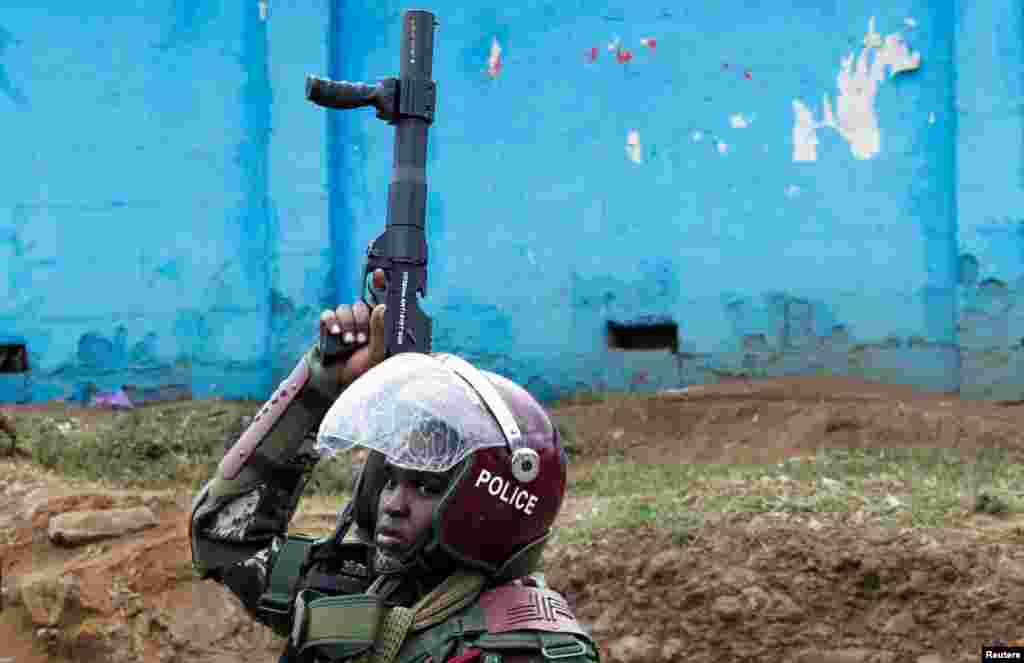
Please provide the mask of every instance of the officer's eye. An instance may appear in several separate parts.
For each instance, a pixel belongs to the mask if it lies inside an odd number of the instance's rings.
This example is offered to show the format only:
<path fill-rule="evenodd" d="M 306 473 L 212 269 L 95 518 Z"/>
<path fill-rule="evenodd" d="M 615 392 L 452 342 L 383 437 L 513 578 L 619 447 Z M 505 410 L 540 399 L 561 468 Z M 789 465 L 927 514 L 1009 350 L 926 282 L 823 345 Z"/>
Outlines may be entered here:
<path fill-rule="evenodd" d="M 445 487 L 437 481 L 431 481 L 427 480 L 418 482 L 418 488 L 423 495 L 430 496 L 436 496 L 443 493 Z"/>

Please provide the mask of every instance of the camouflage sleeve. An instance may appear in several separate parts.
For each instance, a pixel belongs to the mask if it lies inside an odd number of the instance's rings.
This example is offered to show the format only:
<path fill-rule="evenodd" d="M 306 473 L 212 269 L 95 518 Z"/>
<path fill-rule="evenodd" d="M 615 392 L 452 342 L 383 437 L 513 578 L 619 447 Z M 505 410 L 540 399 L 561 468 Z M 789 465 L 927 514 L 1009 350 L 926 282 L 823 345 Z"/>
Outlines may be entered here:
<path fill-rule="evenodd" d="M 203 576 L 221 582 L 240 598 L 247 610 L 258 620 L 270 626 L 281 635 L 287 635 L 287 626 L 276 616 L 269 617 L 259 607 L 261 597 L 267 590 L 271 572 L 282 547 L 287 540 L 288 525 L 297 509 L 303 491 L 318 457 L 313 449 L 315 429 L 305 436 L 299 452 L 288 463 L 287 471 L 269 472 L 247 492 L 219 501 L 206 500 L 194 508 L 191 533 L 194 560 L 202 561 Z"/>
<path fill-rule="evenodd" d="M 291 627 L 290 612 L 284 613 L 265 610 L 260 601 L 268 589 L 270 574 L 285 541 L 285 537 L 274 537 L 271 544 L 248 559 L 228 567 L 223 574 L 222 583 L 239 598 L 246 609 L 256 620 L 271 628 L 279 636 L 288 637 Z"/>
<path fill-rule="evenodd" d="M 313 449 L 316 433 L 314 429 L 305 435 L 299 452 L 277 471 L 264 473 L 262 479 L 247 491 L 215 503 L 211 503 L 194 517 L 195 534 L 200 538 L 225 544 L 239 544 L 244 545 L 258 543 L 265 547 L 274 537 L 283 534 L 296 510 L 306 484 L 319 458 Z"/>

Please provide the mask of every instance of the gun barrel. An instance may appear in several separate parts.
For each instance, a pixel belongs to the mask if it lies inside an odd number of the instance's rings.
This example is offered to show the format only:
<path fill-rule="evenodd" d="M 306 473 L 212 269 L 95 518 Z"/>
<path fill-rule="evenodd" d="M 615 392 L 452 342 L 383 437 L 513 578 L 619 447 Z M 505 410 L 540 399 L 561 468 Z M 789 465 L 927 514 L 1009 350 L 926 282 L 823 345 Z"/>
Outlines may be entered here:
<path fill-rule="evenodd" d="M 400 79 L 411 79 L 430 80 L 432 75 L 434 30 L 436 23 L 435 14 L 424 10 L 408 10 L 404 16 L 401 46 Z"/>

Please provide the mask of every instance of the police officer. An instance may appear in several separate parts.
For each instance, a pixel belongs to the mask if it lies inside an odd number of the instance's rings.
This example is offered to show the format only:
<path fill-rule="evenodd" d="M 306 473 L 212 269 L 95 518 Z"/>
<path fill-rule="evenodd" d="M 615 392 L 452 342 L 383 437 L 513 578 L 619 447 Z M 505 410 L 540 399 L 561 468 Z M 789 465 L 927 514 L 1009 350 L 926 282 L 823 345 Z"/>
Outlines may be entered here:
<path fill-rule="evenodd" d="M 520 386 L 452 355 L 403 353 L 384 360 L 384 307 L 358 303 L 321 314 L 320 334 L 337 334 L 349 353 L 342 361 L 324 367 L 317 344 L 304 356 L 223 459 L 214 477 L 200 491 L 193 502 L 190 529 L 193 564 L 201 576 L 221 582 L 238 595 L 254 617 L 289 639 L 281 663 L 311 663 L 352 660 L 361 663 L 457 663 L 597 662 L 598 650 L 561 595 L 546 586 L 537 566 L 565 493 L 567 459 L 554 426 L 541 405 Z M 321 538 L 287 535 L 287 528 L 313 467 L 322 458 L 355 448 L 369 451 L 350 502 L 340 514 L 334 534 Z M 372 275 L 377 290 L 385 288 L 383 271 Z"/>

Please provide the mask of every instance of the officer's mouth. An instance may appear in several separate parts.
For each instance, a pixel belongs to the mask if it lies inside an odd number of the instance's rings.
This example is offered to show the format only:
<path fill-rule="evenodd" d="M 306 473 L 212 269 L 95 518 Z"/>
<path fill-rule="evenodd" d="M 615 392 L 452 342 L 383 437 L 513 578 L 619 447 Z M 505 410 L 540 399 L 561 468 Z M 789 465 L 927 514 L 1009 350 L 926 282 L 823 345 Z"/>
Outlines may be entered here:
<path fill-rule="evenodd" d="M 399 550 L 407 546 L 407 540 L 401 532 L 391 528 L 384 527 L 377 529 L 375 538 L 376 544 L 380 547 L 390 550 Z"/>

